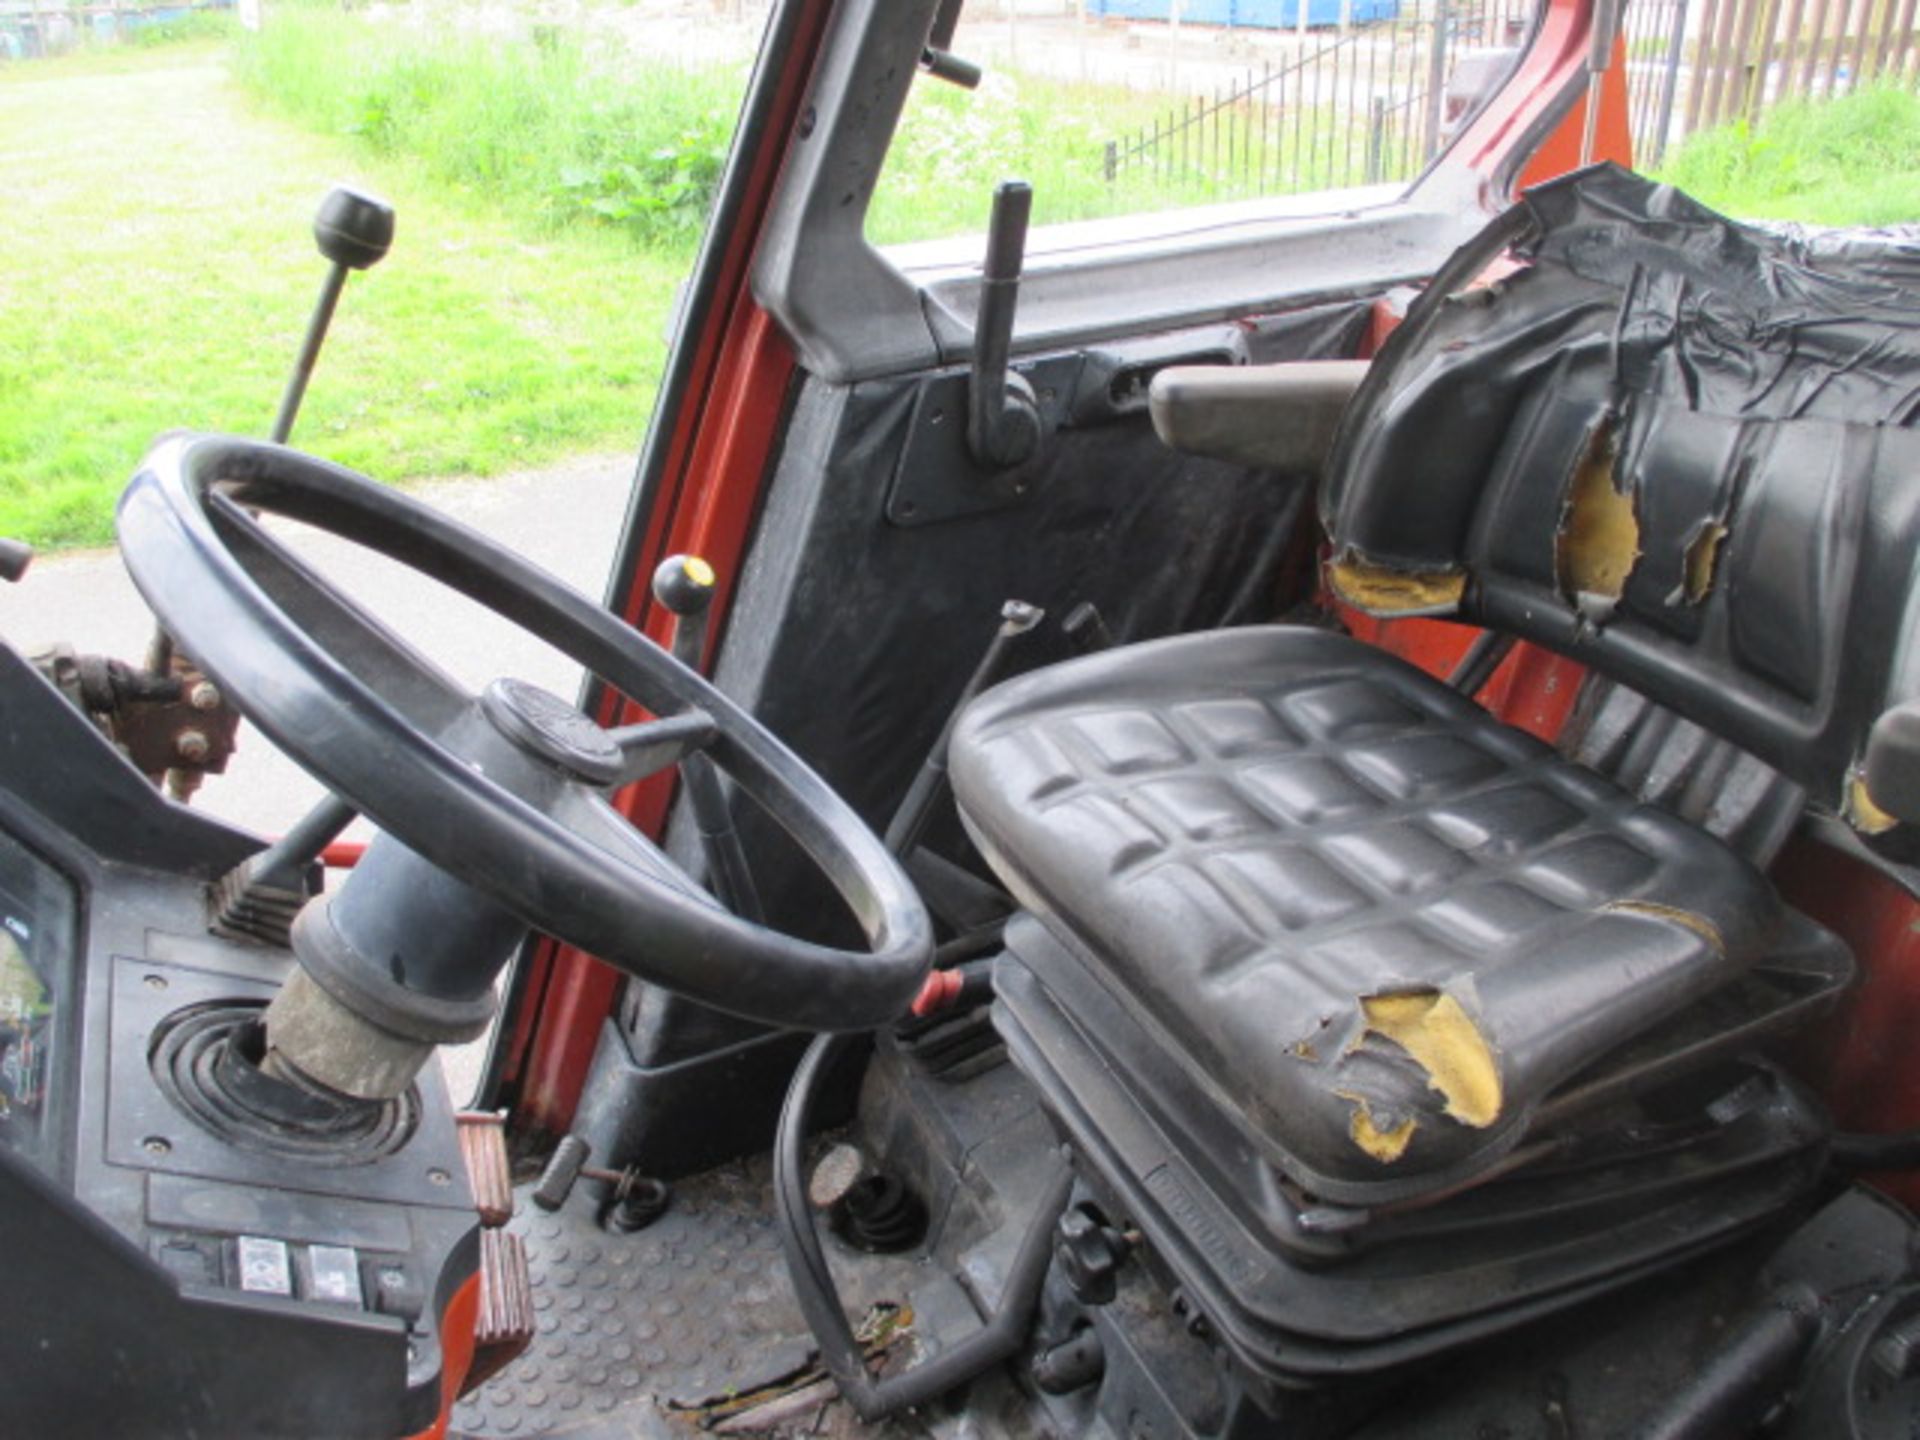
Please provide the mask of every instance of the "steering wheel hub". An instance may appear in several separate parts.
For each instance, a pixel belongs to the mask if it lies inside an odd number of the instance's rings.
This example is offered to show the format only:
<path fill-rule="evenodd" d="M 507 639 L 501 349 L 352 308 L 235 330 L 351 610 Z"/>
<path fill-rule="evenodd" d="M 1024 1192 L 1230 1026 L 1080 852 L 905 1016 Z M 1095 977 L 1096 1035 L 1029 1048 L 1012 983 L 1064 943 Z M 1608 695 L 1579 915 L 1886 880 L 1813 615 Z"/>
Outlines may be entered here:
<path fill-rule="evenodd" d="M 595 786 L 613 785 L 623 770 L 623 753 L 610 735 L 576 707 L 540 687 L 521 680 L 508 678 L 493 681 L 480 697 L 484 714 L 499 732 L 527 752 L 553 764 L 575 778 Z"/>

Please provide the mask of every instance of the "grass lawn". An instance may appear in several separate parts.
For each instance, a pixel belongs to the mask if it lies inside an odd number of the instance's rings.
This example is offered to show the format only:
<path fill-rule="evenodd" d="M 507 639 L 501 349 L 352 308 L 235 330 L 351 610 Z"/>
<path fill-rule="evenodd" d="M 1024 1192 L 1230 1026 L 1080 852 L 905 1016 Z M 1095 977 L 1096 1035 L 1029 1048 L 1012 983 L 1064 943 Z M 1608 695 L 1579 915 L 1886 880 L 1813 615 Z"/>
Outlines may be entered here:
<path fill-rule="evenodd" d="M 14 182 L 6 263 L 0 267 L 0 533 L 53 547 L 110 540 L 110 505 L 155 434 L 179 426 L 265 434 L 324 269 L 308 229 L 315 203 L 334 180 L 355 180 L 390 198 L 399 214 L 396 243 L 385 263 L 351 280 L 293 439 L 298 445 L 387 480 L 497 471 L 574 452 L 636 446 L 647 420 L 673 288 L 687 269 L 689 248 L 650 249 L 607 229 L 541 230 L 459 197 L 402 158 L 374 157 L 342 137 L 316 136 L 251 111 L 227 75 L 224 46 L 195 44 L 116 52 L 0 68 L 0 147 Z"/>
<path fill-rule="evenodd" d="M 1723 213 L 1742 218 L 1793 221 L 1824 225 L 1881 225 L 1920 222 L 1920 93 L 1879 87 L 1827 102 L 1791 102 L 1780 105 L 1751 130 L 1742 122 L 1690 137 L 1658 175 Z"/>

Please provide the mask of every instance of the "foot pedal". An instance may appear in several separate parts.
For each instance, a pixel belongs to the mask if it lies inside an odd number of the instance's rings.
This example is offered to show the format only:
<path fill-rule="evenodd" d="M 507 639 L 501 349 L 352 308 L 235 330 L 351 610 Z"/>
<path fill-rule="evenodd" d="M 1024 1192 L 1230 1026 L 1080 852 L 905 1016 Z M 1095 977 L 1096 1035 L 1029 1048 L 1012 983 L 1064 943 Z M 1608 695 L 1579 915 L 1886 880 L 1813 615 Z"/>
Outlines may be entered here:
<path fill-rule="evenodd" d="M 504 1137 L 504 1116 L 486 1112 L 462 1112 L 457 1115 L 457 1133 L 475 1204 L 483 1225 L 491 1229 L 505 1225 L 513 1215 L 512 1178 Z"/>
<path fill-rule="evenodd" d="M 531 1275 L 521 1237 L 502 1229 L 484 1229 L 481 1235 L 480 1292 L 473 1359 L 460 1393 L 470 1394 L 507 1366 L 529 1346 L 535 1332 Z"/>

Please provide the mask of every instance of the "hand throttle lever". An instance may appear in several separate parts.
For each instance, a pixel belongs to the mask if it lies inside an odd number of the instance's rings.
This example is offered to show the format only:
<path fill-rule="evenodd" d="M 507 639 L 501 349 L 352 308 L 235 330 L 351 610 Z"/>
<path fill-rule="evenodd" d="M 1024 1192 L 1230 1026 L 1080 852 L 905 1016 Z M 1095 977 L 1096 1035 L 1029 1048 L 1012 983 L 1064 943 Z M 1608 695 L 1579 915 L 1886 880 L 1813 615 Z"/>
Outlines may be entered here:
<path fill-rule="evenodd" d="M 710 883 L 719 899 L 738 917 L 758 921 L 764 916 L 718 771 L 707 757 L 696 752 L 682 758 L 680 770 L 707 863 Z M 699 556 L 673 555 L 661 563 L 653 576 L 652 589 L 656 602 L 676 617 L 670 648 L 675 658 L 691 669 L 700 670 L 705 652 L 709 612 L 717 578 L 712 566 Z"/>

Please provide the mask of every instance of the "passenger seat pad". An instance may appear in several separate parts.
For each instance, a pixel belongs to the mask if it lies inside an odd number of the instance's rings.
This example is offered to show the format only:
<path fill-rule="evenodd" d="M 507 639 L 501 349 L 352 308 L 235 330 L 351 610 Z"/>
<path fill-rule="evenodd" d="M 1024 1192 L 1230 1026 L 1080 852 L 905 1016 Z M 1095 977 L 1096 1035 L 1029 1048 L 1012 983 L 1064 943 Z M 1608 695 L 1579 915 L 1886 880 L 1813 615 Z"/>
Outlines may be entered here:
<path fill-rule="evenodd" d="M 1046 669 L 993 688 L 966 711 L 954 735 L 950 766 L 963 817 L 993 866 L 1026 905 L 1087 957 L 1148 1026 L 1185 1052 L 1222 1101 L 1243 1115 L 1284 1172 L 1320 1195 L 1353 1200 L 1429 1189 L 1471 1174 L 1516 1142 L 1531 1111 L 1558 1083 L 1762 958 L 1787 913 L 1763 876 L 1718 840 L 1570 762 L 1404 662 L 1349 638 L 1316 630 L 1270 627 L 1218 631 L 1136 645 Z"/>

